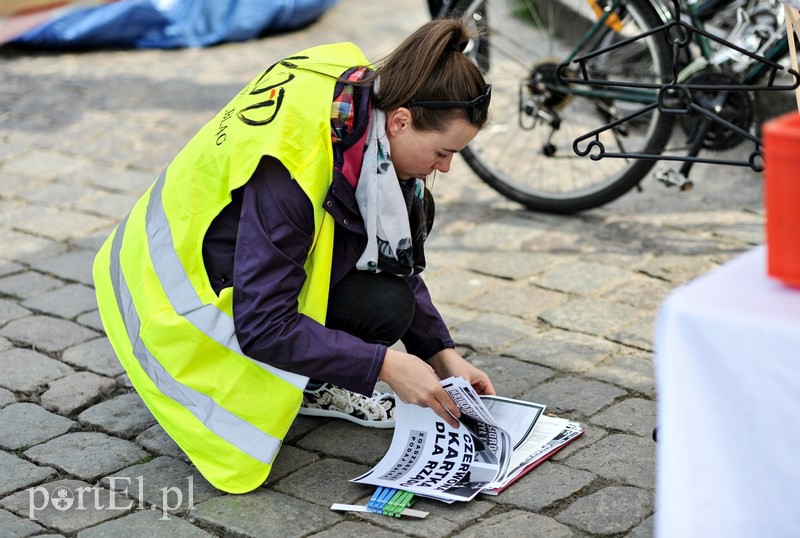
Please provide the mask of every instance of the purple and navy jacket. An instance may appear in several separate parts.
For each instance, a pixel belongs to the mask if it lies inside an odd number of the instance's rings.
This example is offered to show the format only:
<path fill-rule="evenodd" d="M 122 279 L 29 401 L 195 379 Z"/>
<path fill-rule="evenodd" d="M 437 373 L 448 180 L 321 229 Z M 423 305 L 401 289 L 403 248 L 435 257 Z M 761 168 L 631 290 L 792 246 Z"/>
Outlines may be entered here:
<path fill-rule="evenodd" d="M 343 331 L 332 330 L 298 312 L 297 299 L 306 277 L 304 265 L 313 240 L 314 223 L 311 202 L 285 168 L 274 157 L 263 158 L 252 177 L 243 187 L 232 193 L 233 200 L 213 222 L 204 239 L 203 254 L 210 281 L 216 292 L 232 285 L 234 323 L 241 350 L 255 360 L 367 395 L 372 395 L 387 349 L 383 344 L 368 343 Z M 336 221 L 331 276 L 331 288 L 352 271 L 367 242 L 364 225 L 355 197 L 355 187 L 359 176 L 370 113 L 369 86 L 340 82 L 336 85 L 332 122 L 332 139 L 334 159 L 333 181 L 324 202 L 325 209 Z M 435 307 L 420 275 L 406 277 L 416 297 L 416 314 L 402 341 L 408 352 L 426 360 L 445 347 L 454 347 L 449 331 Z"/>

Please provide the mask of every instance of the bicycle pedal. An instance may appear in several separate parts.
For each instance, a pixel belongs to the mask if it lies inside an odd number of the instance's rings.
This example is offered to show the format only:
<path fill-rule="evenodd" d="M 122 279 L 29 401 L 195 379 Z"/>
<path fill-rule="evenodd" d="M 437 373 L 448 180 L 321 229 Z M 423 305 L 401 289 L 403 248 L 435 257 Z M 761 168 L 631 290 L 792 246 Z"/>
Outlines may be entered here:
<path fill-rule="evenodd" d="M 660 170 L 655 173 L 655 178 L 668 187 L 676 187 L 682 191 L 687 191 L 693 189 L 693 181 L 680 172 L 673 169 L 663 169 L 665 170 Z"/>

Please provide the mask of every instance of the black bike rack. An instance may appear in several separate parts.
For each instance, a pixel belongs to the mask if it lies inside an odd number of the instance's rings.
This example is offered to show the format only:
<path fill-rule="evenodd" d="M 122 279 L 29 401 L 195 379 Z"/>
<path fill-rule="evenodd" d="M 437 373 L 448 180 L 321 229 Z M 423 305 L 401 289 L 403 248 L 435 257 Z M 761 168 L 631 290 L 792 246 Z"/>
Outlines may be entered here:
<path fill-rule="evenodd" d="M 795 78 L 792 85 L 774 85 L 777 72 L 784 69 L 780 64 L 738 46 L 681 20 L 680 0 L 673 0 L 674 18 L 660 26 L 561 64 L 557 67 L 556 76 L 561 84 L 579 84 L 609 88 L 632 88 L 658 90 L 657 101 L 575 139 L 572 148 L 578 156 L 589 156 L 593 161 L 605 158 L 622 158 L 685 162 L 679 173 L 686 179 L 693 164 L 698 162 L 749 167 L 758 172 L 763 171 L 763 147 L 761 139 L 722 118 L 713 112 L 715 106 L 722 105 L 730 91 L 778 91 L 795 90 L 800 84 L 800 73 L 793 69 L 786 70 Z M 662 114 L 685 115 L 693 111 L 701 115 L 701 121 L 692 137 L 687 155 L 683 156 L 641 153 L 607 152 L 599 137 L 601 133 L 618 127 L 636 117 L 656 109 Z M 678 61 L 681 51 L 692 43 L 692 32 L 696 32 L 710 40 L 745 55 L 769 67 L 769 76 L 767 85 L 707 84 L 678 83 Z M 586 65 L 586 61 L 655 34 L 662 34 L 672 48 L 672 81 L 663 84 L 639 83 L 590 78 Z M 747 160 L 733 160 L 698 156 L 707 135 L 713 124 L 718 124 L 737 133 L 754 144 L 754 149 Z M 567 70 L 571 64 L 577 64 L 581 78 L 567 76 Z M 713 101 L 702 95 L 703 90 L 720 92 Z M 581 150 L 581 144 L 588 140 L 588 144 Z"/>

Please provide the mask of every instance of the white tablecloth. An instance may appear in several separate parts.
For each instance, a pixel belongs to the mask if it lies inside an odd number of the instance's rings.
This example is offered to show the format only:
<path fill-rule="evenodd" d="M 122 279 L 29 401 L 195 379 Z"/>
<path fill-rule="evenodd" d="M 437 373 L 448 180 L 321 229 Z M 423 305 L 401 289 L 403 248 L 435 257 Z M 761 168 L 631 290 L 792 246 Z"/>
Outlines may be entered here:
<path fill-rule="evenodd" d="M 727 538 L 800 537 L 800 292 L 766 276 L 766 252 L 763 246 L 743 254 L 719 268 L 673 291 L 663 304 L 657 318 L 655 345 L 658 421 L 656 508 L 656 534 L 658 538 L 722 537 Z"/>

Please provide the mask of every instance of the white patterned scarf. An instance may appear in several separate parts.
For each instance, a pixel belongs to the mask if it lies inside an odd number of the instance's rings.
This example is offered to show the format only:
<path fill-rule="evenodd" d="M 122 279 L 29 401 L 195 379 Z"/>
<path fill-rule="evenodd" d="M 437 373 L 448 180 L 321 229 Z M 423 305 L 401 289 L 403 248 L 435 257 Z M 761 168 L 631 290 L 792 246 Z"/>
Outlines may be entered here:
<path fill-rule="evenodd" d="M 357 270 L 376 272 L 384 271 L 401 276 L 407 276 L 420 272 L 425 264 L 421 246 L 427 234 L 422 220 L 421 202 L 424 191 L 424 182 L 418 178 L 408 179 L 409 187 L 413 186 L 410 199 L 405 196 L 391 160 L 385 129 L 385 113 L 379 109 L 372 109 L 369 128 L 362 166 L 355 194 L 364 223 L 368 240 L 367 245 L 356 265 Z M 414 237 L 419 240 L 417 246 L 412 239 L 412 225 L 415 232 Z M 422 228 L 422 234 L 420 238 L 418 228 Z"/>

